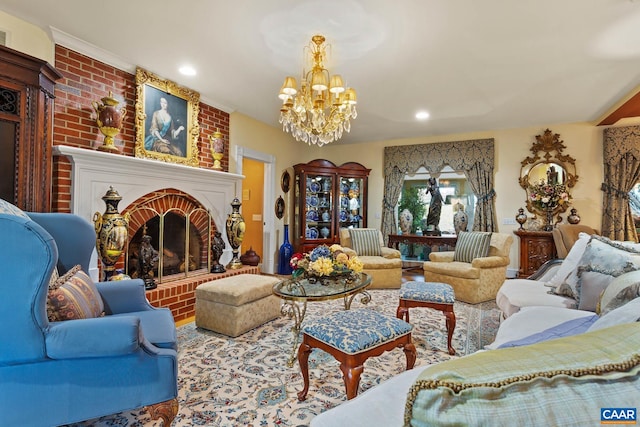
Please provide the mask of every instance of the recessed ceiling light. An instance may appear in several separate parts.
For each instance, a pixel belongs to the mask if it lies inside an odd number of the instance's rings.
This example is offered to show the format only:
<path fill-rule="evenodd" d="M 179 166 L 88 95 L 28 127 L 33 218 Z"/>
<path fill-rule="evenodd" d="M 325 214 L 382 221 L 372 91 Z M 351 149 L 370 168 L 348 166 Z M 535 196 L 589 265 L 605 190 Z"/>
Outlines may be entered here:
<path fill-rule="evenodd" d="M 187 65 L 179 67 L 179 71 L 180 73 L 187 76 L 192 76 L 196 75 L 196 69 L 191 66 Z"/>
<path fill-rule="evenodd" d="M 428 119 L 430 115 L 429 114 L 427 111 L 420 111 L 415 114 L 415 118 L 419 120 L 424 120 Z"/>

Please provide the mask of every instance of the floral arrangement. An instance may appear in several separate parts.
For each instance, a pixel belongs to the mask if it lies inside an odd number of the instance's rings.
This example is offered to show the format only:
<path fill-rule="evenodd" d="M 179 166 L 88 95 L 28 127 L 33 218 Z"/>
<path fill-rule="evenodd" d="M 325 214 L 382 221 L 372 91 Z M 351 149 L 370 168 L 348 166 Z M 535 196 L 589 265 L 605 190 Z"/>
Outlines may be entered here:
<path fill-rule="evenodd" d="M 544 210 L 553 209 L 560 205 L 569 204 L 571 199 L 569 193 L 568 193 L 564 184 L 550 184 L 541 179 L 538 183 L 529 187 L 530 200 L 533 205 Z"/>
<path fill-rule="evenodd" d="M 310 252 L 305 254 L 299 253 L 295 253 L 290 260 L 290 264 L 293 270 L 292 277 L 296 278 L 304 275 L 309 276 L 333 276 L 352 273 L 357 273 L 363 271 L 363 265 L 359 258 L 354 255 L 350 257 L 343 249 L 340 245 L 335 244 L 329 247 L 325 245 L 319 245 Z"/>

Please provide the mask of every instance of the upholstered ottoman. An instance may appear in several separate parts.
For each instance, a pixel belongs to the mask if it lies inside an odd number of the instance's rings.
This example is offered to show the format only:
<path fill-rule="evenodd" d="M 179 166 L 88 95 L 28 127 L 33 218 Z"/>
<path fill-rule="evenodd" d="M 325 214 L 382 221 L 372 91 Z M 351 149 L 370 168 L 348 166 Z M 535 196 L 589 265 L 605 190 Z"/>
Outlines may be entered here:
<path fill-rule="evenodd" d="M 309 322 L 303 329 L 303 340 L 298 350 L 298 360 L 304 381 L 304 389 L 298 393 L 298 400 L 305 401 L 309 386 L 309 379 L 308 358 L 313 348 L 318 348 L 330 354 L 340 363 L 346 390 L 347 399 L 353 399 L 357 394 L 360 380 L 360 376 L 364 369 L 364 362 L 370 357 L 378 356 L 397 347 L 401 347 L 405 353 L 407 370 L 412 369 L 416 359 L 416 350 L 411 338 L 412 326 L 405 321 L 385 315 L 369 309 L 359 309 L 336 312 Z"/>
<path fill-rule="evenodd" d="M 236 337 L 252 329 L 280 316 L 280 299 L 272 294 L 273 285 L 278 282 L 279 278 L 263 275 L 241 274 L 204 283 L 198 286 L 195 291 L 196 301 L 195 307 L 196 315 L 196 326 L 226 335 Z"/>
<path fill-rule="evenodd" d="M 402 284 L 402 262 L 401 258 L 387 258 L 383 256 L 358 256 L 363 264 L 363 272 L 371 276 L 372 282 L 369 288 L 372 289 L 397 289 Z M 382 248 L 386 250 L 391 248 Z"/>
<path fill-rule="evenodd" d="M 454 355 L 455 351 L 452 345 L 452 336 L 455 328 L 456 322 L 455 314 L 453 309 L 455 301 L 455 296 L 453 288 L 449 284 L 434 282 L 425 282 L 411 281 L 403 284 L 399 292 L 399 304 L 396 315 L 399 318 L 409 322 L 409 308 L 428 308 L 442 311 L 446 317 L 447 341 L 448 351 L 450 355 Z"/>

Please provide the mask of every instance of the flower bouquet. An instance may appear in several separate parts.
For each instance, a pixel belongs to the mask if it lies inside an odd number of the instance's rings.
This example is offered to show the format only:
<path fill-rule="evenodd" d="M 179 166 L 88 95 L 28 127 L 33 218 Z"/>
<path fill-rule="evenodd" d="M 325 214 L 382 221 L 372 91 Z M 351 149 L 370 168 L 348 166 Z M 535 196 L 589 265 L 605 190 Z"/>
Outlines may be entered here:
<path fill-rule="evenodd" d="M 541 179 L 537 184 L 531 185 L 529 188 L 530 199 L 532 204 L 537 207 L 544 210 L 552 210 L 561 205 L 568 204 L 570 203 L 570 196 L 564 184 L 550 184 Z"/>
<path fill-rule="evenodd" d="M 532 205 L 546 212 L 546 219 L 547 223 L 544 228 L 545 231 L 551 231 L 553 228 L 553 211 L 559 206 L 569 205 L 570 201 L 570 196 L 564 184 L 551 184 L 541 179 L 537 184 L 531 185 L 529 188 L 529 197 Z"/>
<path fill-rule="evenodd" d="M 290 264 L 293 270 L 292 275 L 293 278 L 303 277 L 308 279 L 311 283 L 319 282 L 324 285 L 328 285 L 332 279 L 350 276 L 363 270 L 363 264 L 357 256 L 350 256 L 345 253 L 340 245 L 335 244 L 329 247 L 325 245 L 319 245 L 310 252 L 305 254 L 299 253 L 293 254 L 290 260 Z"/>

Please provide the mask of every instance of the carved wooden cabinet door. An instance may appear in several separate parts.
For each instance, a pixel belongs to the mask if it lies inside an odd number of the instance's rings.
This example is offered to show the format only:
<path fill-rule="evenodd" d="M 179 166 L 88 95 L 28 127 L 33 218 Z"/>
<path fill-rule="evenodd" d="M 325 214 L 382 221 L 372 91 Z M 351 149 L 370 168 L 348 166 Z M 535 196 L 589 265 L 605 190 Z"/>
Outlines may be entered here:
<path fill-rule="evenodd" d="M 0 125 L 0 183 L 0 197 L 27 211 L 46 212 L 51 211 L 52 169 L 52 136 L 54 85 L 63 76 L 47 62 L 0 45 Z"/>
<path fill-rule="evenodd" d="M 551 232 L 543 231 L 537 231 L 517 230 L 513 232 L 520 238 L 520 255 L 519 278 L 525 278 L 531 275 L 537 271 L 541 265 L 548 261 L 557 257 L 556 247 Z"/>

